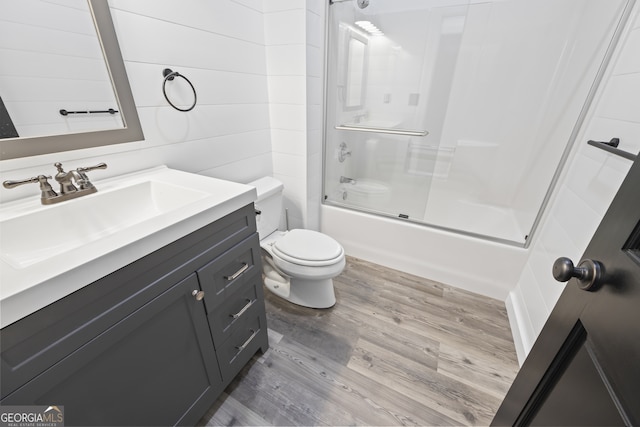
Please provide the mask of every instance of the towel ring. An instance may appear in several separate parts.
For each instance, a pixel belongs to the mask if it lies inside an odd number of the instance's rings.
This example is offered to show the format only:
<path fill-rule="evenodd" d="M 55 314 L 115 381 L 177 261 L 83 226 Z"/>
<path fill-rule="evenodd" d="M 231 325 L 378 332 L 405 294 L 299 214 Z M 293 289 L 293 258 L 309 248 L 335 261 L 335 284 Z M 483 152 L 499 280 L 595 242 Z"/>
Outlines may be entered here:
<path fill-rule="evenodd" d="M 162 87 L 164 97 L 171 106 L 177 110 L 183 112 L 187 112 L 191 110 L 195 107 L 197 100 L 197 96 L 196 91 L 193 85 L 184 75 L 180 74 L 176 71 L 166 68 L 163 72 L 164 79 Z M 190 108 L 184 109 L 180 108 L 173 104 L 169 99 L 167 95 L 165 86 L 167 81 L 172 81 L 176 77 L 181 77 L 190 85 L 194 95 L 194 99 L 193 103 Z"/>

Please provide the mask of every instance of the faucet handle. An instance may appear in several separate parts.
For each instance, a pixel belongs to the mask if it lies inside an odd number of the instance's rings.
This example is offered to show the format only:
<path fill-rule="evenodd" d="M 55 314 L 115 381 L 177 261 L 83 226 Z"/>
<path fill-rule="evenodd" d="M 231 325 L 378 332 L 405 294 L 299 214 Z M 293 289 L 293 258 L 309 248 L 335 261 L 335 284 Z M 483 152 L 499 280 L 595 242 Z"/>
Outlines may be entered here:
<path fill-rule="evenodd" d="M 52 178 L 51 176 L 39 175 L 38 176 L 23 180 L 8 180 L 3 182 L 3 186 L 8 189 L 11 189 L 24 184 L 31 183 L 39 183 L 41 192 L 41 198 L 43 202 L 59 195 L 54 191 L 50 185 L 47 180 Z"/>
<path fill-rule="evenodd" d="M 106 163 L 102 162 L 94 166 L 86 167 L 79 167 L 76 169 L 77 171 L 82 173 L 87 172 L 98 169 L 106 169 L 107 167 Z"/>
<path fill-rule="evenodd" d="M 30 183 L 35 183 L 42 182 L 43 179 L 46 182 L 47 179 L 51 179 L 53 177 L 49 176 L 40 175 L 38 176 L 22 180 L 7 180 L 3 182 L 3 186 L 8 189 L 11 189 L 16 187 L 22 185 Z"/>
<path fill-rule="evenodd" d="M 32 177 L 32 178 L 21 180 L 7 180 L 3 182 L 3 186 L 8 189 L 11 189 L 24 184 L 30 183 L 34 183 L 38 182 L 38 177 Z"/>
<path fill-rule="evenodd" d="M 77 183 L 81 190 L 85 190 L 95 188 L 93 184 L 90 182 L 89 178 L 86 173 L 87 172 L 98 169 L 106 169 L 107 167 L 106 163 L 102 162 L 94 166 L 86 167 L 78 167 L 75 172 L 77 173 Z"/>

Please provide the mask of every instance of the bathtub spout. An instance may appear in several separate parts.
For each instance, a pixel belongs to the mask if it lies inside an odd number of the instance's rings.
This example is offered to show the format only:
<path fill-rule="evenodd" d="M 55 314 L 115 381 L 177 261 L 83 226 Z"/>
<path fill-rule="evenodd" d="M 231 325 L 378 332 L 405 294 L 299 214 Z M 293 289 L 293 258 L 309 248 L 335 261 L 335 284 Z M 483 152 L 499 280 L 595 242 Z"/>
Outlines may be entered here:
<path fill-rule="evenodd" d="M 357 183 L 356 179 L 346 177 L 342 176 L 340 178 L 340 183 L 350 183 L 354 185 Z"/>

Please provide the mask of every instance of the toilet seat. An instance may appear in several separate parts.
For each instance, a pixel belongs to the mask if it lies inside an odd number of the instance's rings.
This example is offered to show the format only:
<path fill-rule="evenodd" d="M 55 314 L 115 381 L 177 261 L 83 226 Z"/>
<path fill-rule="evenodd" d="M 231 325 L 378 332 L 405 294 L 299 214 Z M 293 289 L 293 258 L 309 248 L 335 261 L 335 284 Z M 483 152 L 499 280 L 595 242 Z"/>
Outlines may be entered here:
<path fill-rule="evenodd" d="M 344 251 L 341 245 L 332 238 L 321 233 L 310 230 L 302 229 L 295 229 L 288 232 L 274 243 L 272 247 L 273 254 L 278 257 L 287 262 L 303 266 L 316 267 L 329 266 L 340 262 L 344 257 Z"/>

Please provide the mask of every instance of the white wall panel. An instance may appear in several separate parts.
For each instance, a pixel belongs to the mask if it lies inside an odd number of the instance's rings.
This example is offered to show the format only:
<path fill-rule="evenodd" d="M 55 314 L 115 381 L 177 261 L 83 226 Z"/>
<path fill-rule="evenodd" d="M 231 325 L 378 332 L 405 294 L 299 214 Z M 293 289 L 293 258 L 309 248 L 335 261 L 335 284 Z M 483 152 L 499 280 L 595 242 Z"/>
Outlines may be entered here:
<path fill-rule="evenodd" d="M 211 136 L 218 136 L 255 131 L 269 128 L 269 117 L 265 106 L 252 104 L 246 105 L 234 105 L 207 105 L 199 106 L 187 115 L 169 107 L 147 108 L 140 108 L 139 113 L 142 124 L 150 130 L 145 133 L 145 137 L 151 140 L 153 144 L 164 143 L 177 143 L 189 140 L 200 139 Z"/>
<path fill-rule="evenodd" d="M 257 10 L 252 10 L 241 4 L 231 1 L 214 1 L 204 2 L 200 0 L 180 0 L 179 4 L 172 0 L 109 0 L 111 8 L 129 12 L 184 26 L 196 28 L 200 30 L 255 43 L 260 45 L 264 43 L 263 14 Z"/>
<path fill-rule="evenodd" d="M 271 104 L 270 109 L 271 125 L 273 129 L 297 130 L 304 131 L 306 130 L 306 105 L 280 104 Z"/>
<path fill-rule="evenodd" d="M 271 156 L 269 152 L 258 156 L 245 158 L 241 161 L 231 163 L 206 170 L 198 172 L 204 175 L 238 182 L 247 183 L 253 181 L 261 177 L 272 174 L 271 163 Z"/>
<path fill-rule="evenodd" d="M 233 2 L 244 6 L 248 8 L 250 8 L 256 11 L 263 12 L 263 3 L 266 3 L 262 0 L 230 0 Z"/>
<path fill-rule="evenodd" d="M 526 306 L 530 308 L 527 312 L 532 332 L 531 337 L 536 337 L 542 328 L 547 314 L 547 307 L 540 290 L 538 279 L 532 267 L 528 263 L 523 270 L 523 275 L 528 286 L 524 286 L 520 288 L 521 296 Z"/>
<path fill-rule="evenodd" d="M 285 11 L 293 9 L 299 9 L 304 7 L 304 2 L 300 0 L 264 0 L 264 12 L 269 13 Z"/>
<path fill-rule="evenodd" d="M 277 76 L 288 75 L 305 75 L 305 62 L 300 60 L 305 56 L 306 49 L 304 44 L 288 44 L 286 45 L 275 45 L 266 47 L 267 55 L 267 66 L 268 74 Z"/>
<path fill-rule="evenodd" d="M 640 31 L 636 30 L 631 33 L 627 42 L 627 48 L 624 55 L 621 55 L 616 66 L 616 75 L 637 72 L 640 70 Z"/>
<path fill-rule="evenodd" d="M 210 137 L 189 141 L 182 144 L 171 144 L 170 147 L 176 147 L 176 151 L 172 158 L 168 159 L 169 163 L 174 167 L 184 170 L 189 170 L 200 172 L 233 164 L 241 168 L 241 173 L 246 173 L 248 177 L 240 180 L 244 182 L 250 182 L 253 171 L 249 171 L 246 166 L 241 166 L 242 161 L 252 158 L 271 154 L 268 145 L 265 146 L 264 141 L 269 139 L 269 130 L 262 130 L 253 132 L 240 133 L 216 137 Z M 270 166 L 270 161 L 265 164 Z"/>
<path fill-rule="evenodd" d="M 272 149 L 274 152 L 287 153 L 300 156 L 304 156 L 306 152 L 306 132 L 302 130 L 272 129 L 271 134 L 273 138 L 272 145 Z"/>
<path fill-rule="evenodd" d="M 554 218 L 558 221 L 570 240 L 578 248 L 584 248 L 588 244 L 595 229 L 593 224 L 598 224 L 604 212 L 595 210 L 590 206 L 586 202 L 580 195 L 567 186 L 561 190 L 553 208 Z M 579 215 L 574 214 L 579 211 Z"/>
<path fill-rule="evenodd" d="M 324 22 L 321 18 L 321 15 L 316 11 L 307 10 L 305 15 L 306 19 L 306 42 L 307 46 L 312 46 L 318 48 L 322 48 L 324 45 Z M 307 4 L 311 4 L 315 2 L 307 2 Z"/>
<path fill-rule="evenodd" d="M 280 76 L 274 75 L 269 77 L 269 83 L 268 83 L 271 102 L 277 104 L 286 104 L 305 105 L 307 100 L 306 80 L 305 76 Z"/>
<path fill-rule="evenodd" d="M 180 71 L 179 66 L 217 70 L 231 71 L 260 74 L 265 74 L 265 55 L 264 46 L 254 43 L 181 25 L 119 10 L 113 10 L 112 14 L 117 32 L 125 34 L 120 45 L 125 61 L 161 64 Z"/>
<path fill-rule="evenodd" d="M 274 170 L 277 171 L 279 175 L 294 177 L 302 181 L 306 180 L 306 157 L 302 156 L 285 153 L 273 152 L 273 158 Z M 303 199 L 306 199 L 306 195 L 304 195 Z"/>
<path fill-rule="evenodd" d="M 635 72 L 628 74 L 620 74 L 615 76 L 609 84 L 607 92 L 604 94 L 598 116 L 602 117 L 628 121 L 637 122 L 640 115 L 640 96 L 628 96 L 628 91 L 630 87 L 640 87 L 640 73 Z"/>
<path fill-rule="evenodd" d="M 267 45 L 305 44 L 305 10 L 301 8 L 288 10 L 282 12 L 265 14 L 265 25 L 268 29 L 265 35 L 265 41 Z M 305 5 L 301 1 L 300 6 Z"/>

